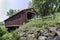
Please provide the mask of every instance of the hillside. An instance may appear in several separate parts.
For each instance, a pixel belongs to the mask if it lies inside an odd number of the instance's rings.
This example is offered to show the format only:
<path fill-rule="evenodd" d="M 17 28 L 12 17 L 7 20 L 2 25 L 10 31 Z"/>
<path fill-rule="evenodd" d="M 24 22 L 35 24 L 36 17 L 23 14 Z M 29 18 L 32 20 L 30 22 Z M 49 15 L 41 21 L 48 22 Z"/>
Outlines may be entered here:
<path fill-rule="evenodd" d="M 13 40 L 17 39 L 16 40 L 19 38 L 19 40 L 56 40 L 60 39 L 60 21 L 59 23 L 60 19 L 60 15 L 58 14 L 57 13 L 54 20 L 52 17 L 44 19 L 41 18 L 33 20 L 27 23 L 21 27 L 15 30 L 14 33 L 17 33 L 15 34 L 7 32 L 5 34 L 1 37 L 5 40 L 6 38 L 6 40 L 9 39 L 10 40 L 10 38 Z M 5 30 L 5 29 L 2 28 L 3 26 L 4 28 L 4 25 L 1 25 L 0 26 L 1 27 L 2 29 L 2 32 L 5 32 L 4 30 Z M 10 37 L 7 35 L 12 35 Z M 8 30 L 6 28 L 6 30 L 6 31 Z M 0 23 L 2 24 L 2 22 Z M 19 36 L 18 37 L 18 35 L 19 35 Z M 9 38 L 7 38 L 7 37 L 8 37 Z M 16 39 L 16 37 L 17 37 L 17 38 Z"/>
<path fill-rule="evenodd" d="M 37 40 L 38 38 L 39 40 L 46 39 L 49 40 L 49 39 L 51 40 L 55 40 L 54 38 L 56 38 L 56 37 L 59 38 L 58 36 L 59 36 L 60 32 L 59 30 L 60 30 L 60 27 L 59 26 L 60 26 L 60 22 L 59 21 L 60 21 L 60 18 L 59 18 L 60 16 L 59 14 L 58 14 L 55 16 L 55 19 L 52 19 L 52 18 L 47 18 L 47 19 L 36 19 L 36 20 L 33 20 L 25 24 L 25 25 L 22 26 L 23 26 L 18 29 L 15 32 L 19 33 L 21 37 L 21 40 L 24 40 L 27 39 L 28 40 L 29 39 L 29 40 Z M 52 39 L 50 39 L 50 36 Z M 53 37 L 55 37 L 53 38 Z M 58 40 L 56 39 L 56 40 Z M 42 38 L 41 37 L 42 37 Z"/>
<path fill-rule="evenodd" d="M 27 30 L 28 28 L 29 27 L 37 27 L 42 28 L 42 26 L 47 26 L 45 27 L 50 26 L 55 26 L 60 25 L 57 23 L 60 23 L 59 20 L 60 22 L 60 14 L 56 14 L 55 18 L 54 20 L 51 16 L 51 18 L 41 19 L 42 18 L 34 20 L 33 20 L 29 22 L 24 25 L 23 24 L 23 29 L 25 26 Z"/>

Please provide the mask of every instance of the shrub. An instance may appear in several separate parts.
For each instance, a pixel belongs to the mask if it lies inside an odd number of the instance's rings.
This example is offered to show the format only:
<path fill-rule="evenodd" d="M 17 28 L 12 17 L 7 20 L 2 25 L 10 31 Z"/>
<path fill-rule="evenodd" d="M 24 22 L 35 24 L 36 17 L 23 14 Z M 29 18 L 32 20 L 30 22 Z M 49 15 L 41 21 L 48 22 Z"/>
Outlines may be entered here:
<path fill-rule="evenodd" d="M 14 40 L 20 40 L 20 36 L 19 33 L 12 33 L 14 38 L 16 39 Z"/>
<path fill-rule="evenodd" d="M 6 28 L 2 26 L 1 28 L 0 26 L 0 37 L 4 35 L 6 32 L 7 34 L 7 29 Z"/>
<path fill-rule="evenodd" d="M 18 34 L 14 33 L 6 33 L 6 34 L 2 36 L 2 40 L 20 40 L 20 36 Z"/>
<path fill-rule="evenodd" d="M 9 33 L 6 28 L 2 26 L 1 28 L 0 26 L 0 40 L 19 40 L 20 38 L 18 34 L 11 32 L 13 33 Z"/>
<path fill-rule="evenodd" d="M 9 33 L 7 33 L 1 37 L 3 38 L 1 39 L 6 40 L 15 40 L 15 37 L 14 39 L 13 34 Z"/>

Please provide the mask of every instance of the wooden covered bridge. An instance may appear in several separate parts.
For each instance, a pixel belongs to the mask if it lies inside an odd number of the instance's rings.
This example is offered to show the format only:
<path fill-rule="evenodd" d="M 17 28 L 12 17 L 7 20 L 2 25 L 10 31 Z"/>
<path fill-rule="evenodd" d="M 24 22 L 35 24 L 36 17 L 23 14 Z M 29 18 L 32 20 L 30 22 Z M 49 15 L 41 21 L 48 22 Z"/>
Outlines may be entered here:
<path fill-rule="evenodd" d="M 18 28 L 28 22 L 29 22 L 29 20 L 33 19 L 31 18 L 35 18 L 39 15 L 38 14 L 33 8 L 28 8 L 30 9 L 25 9 L 12 16 L 10 17 L 4 21 L 5 23 L 6 28 L 8 28 L 8 30 L 16 30 L 14 29 Z"/>

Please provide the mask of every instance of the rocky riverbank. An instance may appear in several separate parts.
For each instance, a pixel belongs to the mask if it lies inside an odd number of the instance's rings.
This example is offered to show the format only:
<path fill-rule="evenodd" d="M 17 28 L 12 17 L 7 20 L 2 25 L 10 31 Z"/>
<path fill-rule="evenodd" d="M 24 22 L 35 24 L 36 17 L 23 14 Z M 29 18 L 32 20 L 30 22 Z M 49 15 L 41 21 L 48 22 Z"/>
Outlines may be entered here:
<path fill-rule="evenodd" d="M 20 35 L 21 40 L 60 40 L 60 28 L 58 27 L 48 27 L 48 28 L 47 32 L 45 29 L 44 31 L 37 27 L 33 27 L 29 28 L 25 30 L 21 30 L 21 27 L 19 31 L 17 29 L 16 33 L 17 31 Z"/>

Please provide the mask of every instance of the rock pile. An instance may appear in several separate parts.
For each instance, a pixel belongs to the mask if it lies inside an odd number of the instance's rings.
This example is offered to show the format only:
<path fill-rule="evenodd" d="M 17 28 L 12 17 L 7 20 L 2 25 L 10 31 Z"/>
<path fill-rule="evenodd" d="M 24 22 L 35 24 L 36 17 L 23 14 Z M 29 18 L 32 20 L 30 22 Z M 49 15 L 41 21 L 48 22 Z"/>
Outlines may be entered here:
<path fill-rule="evenodd" d="M 34 28 L 34 27 L 30 30 L 23 30 L 25 31 L 20 30 L 19 32 L 21 40 L 60 40 L 60 28 L 56 27 L 48 27 L 48 31 L 42 31 L 38 28 Z M 38 29 L 38 30 L 37 31 L 37 29 Z"/>

